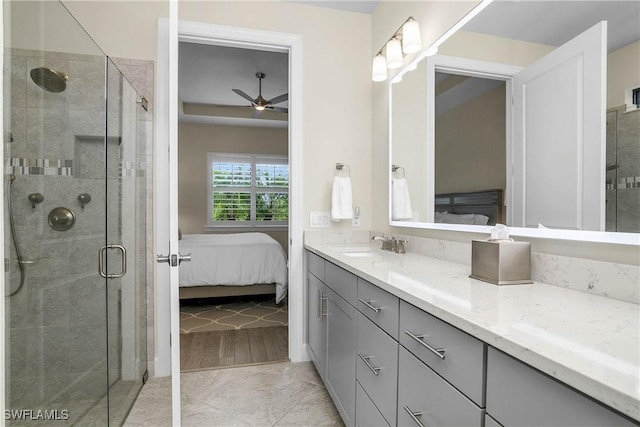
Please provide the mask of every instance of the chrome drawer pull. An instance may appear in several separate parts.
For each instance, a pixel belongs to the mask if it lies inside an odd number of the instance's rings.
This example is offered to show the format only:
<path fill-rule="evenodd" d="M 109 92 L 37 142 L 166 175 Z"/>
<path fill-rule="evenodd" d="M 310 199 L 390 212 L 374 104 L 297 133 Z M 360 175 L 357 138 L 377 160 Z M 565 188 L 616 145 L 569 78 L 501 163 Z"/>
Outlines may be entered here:
<path fill-rule="evenodd" d="M 418 426 L 423 427 L 425 427 L 417 417 L 418 417 L 424 414 L 426 412 L 413 412 L 409 407 L 405 405 L 404 409 Z"/>
<path fill-rule="evenodd" d="M 438 357 L 443 360 L 445 359 L 445 348 L 435 348 L 427 343 L 421 339 L 426 335 L 416 335 L 405 329 L 405 333 L 411 338 L 427 349 Z"/>
<path fill-rule="evenodd" d="M 372 310 L 376 313 L 377 313 L 383 308 L 373 306 L 370 301 L 366 301 L 360 298 L 358 300 L 366 306 Z"/>
<path fill-rule="evenodd" d="M 328 312 L 326 311 L 325 310 L 326 306 L 325 302 L 329 301 L 328 300 L 328 297 L 321 293 L 321 311 L 320 316 L 321 314 L 321 319 L 322 321 L 324 317 L 328 316 Z"/>
<path fill-rule="evenodd" d="M 378 376 L 381 369 L 382 368 L 376 367 L 374 367 L 369 361 L 369 359 L 373 356 L 364 356 L 362 353 L 358 352 L 358 356 L 362 359 L 366 366 L 371 370 L 374 375 Z"/>

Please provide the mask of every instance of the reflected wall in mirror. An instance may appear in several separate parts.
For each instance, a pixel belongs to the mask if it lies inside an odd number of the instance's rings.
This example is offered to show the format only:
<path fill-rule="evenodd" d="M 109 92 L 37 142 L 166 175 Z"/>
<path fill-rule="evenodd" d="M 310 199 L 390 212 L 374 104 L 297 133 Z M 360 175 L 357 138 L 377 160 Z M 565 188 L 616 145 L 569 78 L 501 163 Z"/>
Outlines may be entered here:
<path fill-rule="evenodd" d="M 495 1 L 438 47 L 440 55 L 422 61 L 417 70 L 404 72 L 402 81 L 391 85 L 390 163 L 405 166 L 406 182 L 412 202 L 413 214 L 410 219 L 391 218 L 414 223 L 449 222 L 467 224 L 484 224 L 481 214 L 489 217 L 486 223 L 504 222 L 512 226 L 611 231 L 640 232 L 640 110 L 633 103 L 633 89 L 640 87 L 640 3 L 636 1 L 591 1 L 583 2 Z M 583 63 L 572 62 L 572 54 L 562 54 L 568 49 L 579 49 Z M 584 63 L 584 74 L 571 74 Z M 392 206 L 396 191 L 391 190 Z M 544 89 L 538 82 L 546 80 Z"/>

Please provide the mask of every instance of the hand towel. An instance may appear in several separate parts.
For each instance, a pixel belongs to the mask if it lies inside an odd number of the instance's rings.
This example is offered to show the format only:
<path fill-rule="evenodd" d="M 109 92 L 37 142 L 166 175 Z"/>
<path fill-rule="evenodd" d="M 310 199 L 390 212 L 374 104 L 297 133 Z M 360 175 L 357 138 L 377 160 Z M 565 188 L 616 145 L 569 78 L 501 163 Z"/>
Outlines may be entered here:
<path fill-rule="evenodd" d="M 402 220 L 411 219 L 413 216 L 408 186 L 405 178 L 392 178 L 392 220 Z"/>
<path fill-rule="evenodd" d="M 351 219 L 353 215 L 352 188 L 350 177 L 338 176 L 334 176 L 332 188 L 332 195 L 331 218 L 332 220 L 337 222 L 343 219 Z"/>

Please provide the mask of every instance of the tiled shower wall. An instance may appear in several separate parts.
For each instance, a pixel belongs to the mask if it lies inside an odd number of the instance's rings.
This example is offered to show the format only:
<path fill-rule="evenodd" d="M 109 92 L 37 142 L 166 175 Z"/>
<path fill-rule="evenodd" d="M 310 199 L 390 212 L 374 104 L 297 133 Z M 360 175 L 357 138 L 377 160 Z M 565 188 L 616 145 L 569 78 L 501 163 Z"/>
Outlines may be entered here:
<path fill-rule="evenodd" d="M 9 348 L 7 367 L 12 407 L 34 408 L 46 404 L 64 403 L 72 413 L 81 413 L 106 391 L 105 369 L 107 350 L 106 331 L 105 282 L 97 272 L 98 249 L 105 243 L 105 182 L 97 166 L 102 162 L 105 115 L 104 90 L 105 57 L 13 49 L 5 52 L 5 63 L 11 73 L 10 135 L 5 136 L 6 172 L 17 174 L 11 190 L 16 229 L 24 261 L 34 261 L 26 265 L 26 282 L 19 292 L 6 299 Z M 55 95 L 40 89 L 29 78 L 29 70 L 41 66 L 66 71 L 70 77 L 66 91 Z M 153 62 L 120 60 L 121 67 L 131 81 L 149 100 L 153 99 Z M 66 206 L 76 214 L 76 223 L 70 231 L 54 231 L 47 223 L 47 214 L 56 206 Z M 145 122 L 147 131 L 145 179 L 149 196 L 152 189 L 152 114 L 150 110 Z M 6 229 L 5 247 L 11 247 L 10 286 L 13 291 L 18 287 L 20 275 L 15 261 L 16 254 Z M 110 136 L 117 137 L 119 115 L 112 111 L 109 126 Z M 151 197 L 147 196 L 147 239 L 152 237 Z M 45 201 L 32 207 L 26 196 L 33 193 L 42 193 Z M 82 193 L 91 194 L 92 201 L 82 209 L 76 197 Z M 119 357 L 118 352 L 111 351 L 112 358 Z M 146 269 L 152 279 L 153 268 Z M 150 287 L 154 280 L 146 280 Z"/>

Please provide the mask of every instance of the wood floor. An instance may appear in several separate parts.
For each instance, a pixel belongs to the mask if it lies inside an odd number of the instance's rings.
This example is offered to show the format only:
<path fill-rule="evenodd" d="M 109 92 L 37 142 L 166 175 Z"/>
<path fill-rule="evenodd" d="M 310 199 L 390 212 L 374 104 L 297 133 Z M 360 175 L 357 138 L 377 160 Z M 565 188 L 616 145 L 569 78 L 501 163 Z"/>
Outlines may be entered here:
<path fill-rule="evenodd" d="M 199 370 L 208 368 L 225 367 L 288 360 L 288 326 L 279 326 L 277 327 L 267 327 L 181 334 L 181 371 Z"/>

